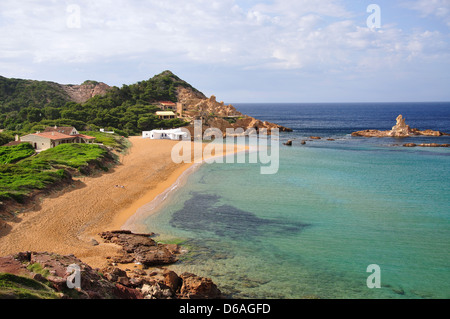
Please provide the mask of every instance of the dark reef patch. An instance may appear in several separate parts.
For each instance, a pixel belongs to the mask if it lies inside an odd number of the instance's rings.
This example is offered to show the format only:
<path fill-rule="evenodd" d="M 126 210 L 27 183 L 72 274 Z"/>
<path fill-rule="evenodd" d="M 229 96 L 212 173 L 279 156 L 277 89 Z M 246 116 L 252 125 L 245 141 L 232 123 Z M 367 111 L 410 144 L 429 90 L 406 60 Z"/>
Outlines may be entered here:
<path fill-rule="evenodd" d="M 202 194 L 192 192 L 192 198 L 186 201 L 183 208 L 173 213 L 170 223 L 172 227 L 190 231 L 201 232 L 212 234 L 222 237 L 226 237 L 234 239 L 250 238 L 254 239 L 259 236 L 264 236 L 276 233 L 291 234 L 295 234 L 303 230 L 309 224 L 297 223 L 288 220 L 272 219 L 264 219 L 257 216 L 254 213 L 242 210 L 227 204 L 220 204 L 220 197 L 216 195 Z"/>

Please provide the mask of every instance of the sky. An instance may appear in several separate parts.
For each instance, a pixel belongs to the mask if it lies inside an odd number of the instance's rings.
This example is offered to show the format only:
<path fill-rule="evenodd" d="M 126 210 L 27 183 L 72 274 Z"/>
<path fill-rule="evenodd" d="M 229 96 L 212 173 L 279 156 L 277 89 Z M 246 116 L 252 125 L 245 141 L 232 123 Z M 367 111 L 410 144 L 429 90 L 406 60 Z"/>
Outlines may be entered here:
<path fill-rule="evenodd" d="M 49 81 L 65 84 L 79 84 L 87 80 L 95 80 L 119 87 L 147 79 L 166 70 L 170 70 L 208 96 L 215 95 L 220 102 L 235 103 L 290 102 L 294 103 L 339 102 L 397 102 L 450 101 L 450 0 L 195 0 L 0 0 L 0 75 L 6 77 Z"/>

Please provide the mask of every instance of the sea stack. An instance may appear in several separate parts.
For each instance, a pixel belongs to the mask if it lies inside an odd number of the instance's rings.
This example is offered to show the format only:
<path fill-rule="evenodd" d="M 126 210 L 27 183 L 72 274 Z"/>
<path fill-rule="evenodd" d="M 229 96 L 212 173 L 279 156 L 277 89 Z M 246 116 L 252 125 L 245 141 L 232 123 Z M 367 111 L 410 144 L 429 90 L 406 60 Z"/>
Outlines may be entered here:
<path fill-rule="evenodd" d="M 406 137 L 411 135 L 412 131 L 409 125 L 406 125 L 405 120 L 402 115 L 399 115 L 396 119 L 396 125 L 392 127 L 392 129 L 388 135 L 394 137 Z"/>
<path fill-rule="evenodd" d="M 428 129 L 421 131 L 416 128 L 410 128 L 410 126 L 405 123 L 405 120 L 401 114 L 396 119 L 396 125 L 392 127 L 392 129 L 387 131 L 383 131 L 370 129 L 354 132 L 350 135 L 361 137 L 396 137 L 401 138 L 406 137 L 423 135 L 424 136 L 435 136 L 450 135 L 439 131 L 433 131 L 435 130 Z"/>

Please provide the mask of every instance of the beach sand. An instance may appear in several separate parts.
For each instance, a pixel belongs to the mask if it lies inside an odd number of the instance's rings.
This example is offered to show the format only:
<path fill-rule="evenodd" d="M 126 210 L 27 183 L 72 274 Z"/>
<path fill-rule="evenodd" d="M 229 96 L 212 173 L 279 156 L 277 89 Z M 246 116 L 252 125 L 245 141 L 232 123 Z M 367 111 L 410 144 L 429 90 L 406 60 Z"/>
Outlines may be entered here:
<path fill-rule="evenodd" d="M 30 210 L 18 215 L 18 221 L 9 225 L 0 231 L 0 257 L 24 251 L 51 252 L 65 255 L 72 254 L 96 269 L 106 266 L 106 257 L 116 255 L 120 249 L 116 245 L 103 243 L 98 234 L 104 231 L 121 229 L 128 219 L 135 214 L 139 208 L 150 202 L 176 182 L 179 177 L 194 164 L 190 163 L 175 164 L 171 159 L 171 150 L 178 141 L 143 139 L 139 137 L 129 137 L 132 145 L 127 155 L 120 155 L 120 163 L 108 172 L 96 176 L 79 178 L 76 183 L 57 196 L 48 196 L 43 198 L 37 208 Z M 245 148 L 235 147 L 234 151 L 240 151 Z M 93 245 L 93 239 L 100 244 Z"/>

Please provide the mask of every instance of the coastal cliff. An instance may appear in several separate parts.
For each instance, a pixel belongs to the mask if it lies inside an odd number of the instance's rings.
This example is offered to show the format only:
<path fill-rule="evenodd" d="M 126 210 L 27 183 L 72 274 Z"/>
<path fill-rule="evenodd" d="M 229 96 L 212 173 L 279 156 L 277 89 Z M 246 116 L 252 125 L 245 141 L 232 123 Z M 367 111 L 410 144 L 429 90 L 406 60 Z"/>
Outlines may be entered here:
<path fill-rule="evenodd" d="M 277 129 L 281 132 L 291 132 L 292 129 L 273 123 L 266 121 L 262 121 L 237 111 L 233 105 L 226 105 L 223 101 L 219 102 L 217 101 L 215 96 L 213 95 L 209 98 L 196 98 L 192 96 L 196 93 L 190 93 L 187 89 L 180 91 L 179 99 L 183 109 L 178 111 L 182 119 L 192 124 L 186 128 L 191 132 L 191 137 L 193 134 L 193 128 L 192 123 L 196 120 L 201 120 L 203 124 L 203 130 L 210 128 L 217 128 L 223 133 L 223 137 L 226 137 L 226 129 L 233 129 L 235 130 L 241 128 L 244 132 L 253 129 L 258 133 L 262 132 L 264 130 L 267 134 L 271 134 L 272 129 Z"/>
<path fill-rule="evenodd" d="M 396 119 L 396 125 L 390 130 L 383 131 L 371 129 L 360 131 L 354 132 L 350 135 L 357 137 L 395 137 L 399 138 L 415 136 L 437 136 L 450 135 L 446 133 L 429 129 L 423 130 L 422 131 L 416 128 L 410 128 L 410 126 L 405 123 L 405 120 L 401 114 Z"/>

